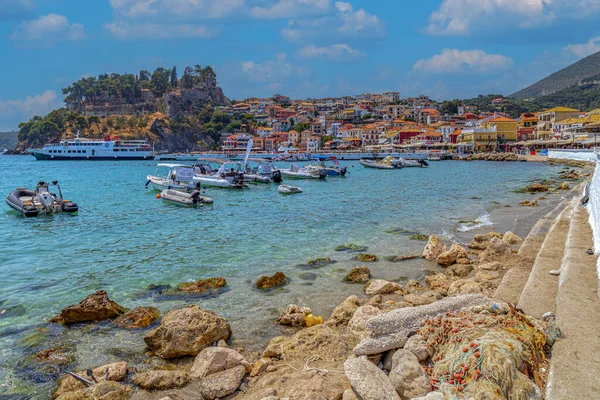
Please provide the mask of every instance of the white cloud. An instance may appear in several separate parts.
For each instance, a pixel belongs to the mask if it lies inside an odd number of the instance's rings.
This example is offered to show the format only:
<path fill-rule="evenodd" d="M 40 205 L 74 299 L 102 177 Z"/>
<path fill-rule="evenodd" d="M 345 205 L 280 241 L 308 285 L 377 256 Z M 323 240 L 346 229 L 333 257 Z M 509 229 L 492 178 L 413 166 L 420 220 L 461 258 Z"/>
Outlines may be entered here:
<path fill-rule="evenodd" d="M 80 40 L 85 38 L 84 28 L 82 24 L 76 23 L 71 24 L 65 16 L 54 14 L 50 14 L 39 17 L 37 20 L 23 21 L 12 34 L 11 39 L 16 40 L 39 41 L 51 41 L 74 40 Z"/>
<path fill-rule="evenodd" d="M 369 39 L 380 38 L 385 37 L 385 25 L 377 15 L 370 14 L 363 9 L 355 11 L 351 4 L 346 2 L 335 2 L 336 13 L 330 16 L 320 18 L 305 20 L 292 20 L 288 22 L 288 26 L 281 31 L 286 40 L 294 42 L 304 42 L 317 39 L 329 41 L 334 43 L 340 39 L 356 38 Z"/>
<path fill-rule="evenodd" d="M 431 58 L 418 60 L 413 67 L 414 70 L 426 73 L 441 74 L 471 72 L 479 73 L 494 72 L 509 69 L 513 64 L 513 60 L 506 56 L 498 54 L 489 54 L 481 50 L 467 50 L 445 49 L 439 54 L 435 55 Z"/>
<path fill-rule="evenodd" d="M 148 38 L 165 39 L 188 38 L 209 38 L 214 36 L 215 32 L 201 25 L 183 24 L 174 25 L 160 24 L 154 24 L 150 23 L 146 24 L 131 23 L 129 24 L 118 22 L 112 22 L 102 25 L 106 30 L 114 36 L 121 39 L 131 39 Z"/>
<path fill-rule="evenodd" d="M 358 50 L 346 44 L 335 44 L 330 46 L 320 47 L 313 45 L 306 46 L 298 51 L 298 55 L 304 58 L 315 59 L 325 59 L 337 61 L 349 61 L 364 56 L 364 54 Z"/>
<path fill-rule="evenodd" d="M 295 79 L 300 76 L 305 76 L 309 73 L 308 69 L 302 66 L 295 65 L 289 61 L 285 53 L 278 53 L 272 60 L 268 60 L 262 63 L 257 63 L 253 61 L 245 61 L 241 63 L 241 69 L 247 76 L 250 81 L 260 83 L 267 83 L 275 85 L 280 85 L 289 79 Z"/>
<path fill-rule="evenodd" d="M 256 18 L 274 19 L 279 18 L 287 18 L 296 17 L 300 15 L 319 14 L 330 10 L 331 6 L 331 0 L 276 0 L 275 2 L 266 6 L 256 6 L 251 9 L 251 15 Z"/>
<path fill-rule="evenodd" d="M 111 7 L 118 15 L 133 18 L 153 16 L 159 16 L 163 18 L 170 16 L 201 19 L 202 18 L 219 18 L 229 14 L 244 5 L 244 0 L 110 0 Z"/>
<path fill-rule="evenodd" d="M 24 99 L 10 100 L 4 100 L 0 99 L 0 131 L 16 129 L 19 123 L 27 120 L 35 115 L 45 115 L 54 109 L 60 107 L 62 102 L 58 98 L 56 92 L 49 90 L 34 96 L 29 96 Z"/>
<path fill-rule="evenodd" d="M 565 47 L 564 50 L 573 54 L 581 58 L 586 57 L 596 52 L 600 51 L 600 37 L 595 37 L 590 39 L 587 43 L 579 44 L 571 44 Z"/>
<path fill-rule="evenodd" d="M 443 0 L 438 10 L 434 11 L 429 18 L 429 24 L 426 29 L 428 33 L 436 35 L 465 35 L 478 30 L 498 29 L 504 27 L 517 27 L 524 28 L 544 24 L 555 19 L 559 16 L 563 18 L 584 18 L 594 14 L 600 10 L 600 1 L 596 0 Z"/>

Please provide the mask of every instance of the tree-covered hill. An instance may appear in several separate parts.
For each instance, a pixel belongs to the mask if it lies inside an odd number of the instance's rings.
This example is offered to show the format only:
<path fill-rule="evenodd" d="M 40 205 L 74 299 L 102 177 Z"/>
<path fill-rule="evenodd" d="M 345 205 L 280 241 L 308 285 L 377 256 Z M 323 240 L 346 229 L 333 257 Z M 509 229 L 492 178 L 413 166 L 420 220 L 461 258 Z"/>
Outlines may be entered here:
<path fill-rule="evenodd" d="M 583 82 L 587 78 L 600 74 L 600 52 L 597 52 L 551 75 L 528 87 L 509 96 L 518 100 L 540 98 L 538 97 L 546 96 L 571 87 Z"/>

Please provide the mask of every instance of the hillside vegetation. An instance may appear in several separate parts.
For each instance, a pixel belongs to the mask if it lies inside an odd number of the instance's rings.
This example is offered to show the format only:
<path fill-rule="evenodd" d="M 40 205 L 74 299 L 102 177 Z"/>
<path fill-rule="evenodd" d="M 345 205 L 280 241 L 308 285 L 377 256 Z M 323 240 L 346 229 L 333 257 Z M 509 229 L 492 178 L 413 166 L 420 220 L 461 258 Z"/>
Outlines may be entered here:
<path fill-rule="evenodd" d="M 537 98 L 555 93 L 581 83 L 586 79 L 600 74 L 600 52 L 597 52 L 551 75 L 528 87 L 509 96 L 518 100 Z"/>

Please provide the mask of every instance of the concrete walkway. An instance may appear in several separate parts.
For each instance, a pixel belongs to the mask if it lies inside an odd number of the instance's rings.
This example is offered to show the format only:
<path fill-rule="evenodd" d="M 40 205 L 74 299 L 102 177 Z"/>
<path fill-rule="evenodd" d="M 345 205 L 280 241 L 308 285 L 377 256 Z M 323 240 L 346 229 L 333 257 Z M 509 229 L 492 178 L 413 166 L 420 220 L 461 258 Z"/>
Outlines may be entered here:
<path fill-rule="evenodd" d="M 550 230 L 536 258 L 532 269 L 524 289 L 516 306 L 526 314 L 541 319 L 546 312 L 556 313 L 556 299 L 558 291 L 558 287 L 559 277 L 551 274 L 550 271 L 555 270 L 560 270 L 562 265 L 565 252 L 565 248 L 574 206 L 579 200 L 575 197 L 559 215 Z"/>
<path fill-rule="evenodd" d="M 593 247 L 592 231 L 588 221 L 588 212 L 580 206 L 576 206 L 571 221 L 563 264 L 560 275 L 556 307 L 557 321 L 564 337 L 557 340 L 553 348 L 546 394 L 547 399 L 554 400 L 589 399 L 600 399 L 600 300 L 598 296 L 598 278 L 596 270 L 597 257 L 587 254 L 587 250 Z"/>

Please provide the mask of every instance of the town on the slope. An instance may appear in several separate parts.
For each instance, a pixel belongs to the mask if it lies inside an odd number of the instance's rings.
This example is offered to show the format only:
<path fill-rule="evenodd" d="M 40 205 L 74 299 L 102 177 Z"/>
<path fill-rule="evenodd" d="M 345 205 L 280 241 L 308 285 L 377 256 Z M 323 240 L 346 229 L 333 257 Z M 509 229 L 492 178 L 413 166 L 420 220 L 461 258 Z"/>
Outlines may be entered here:
<path fill-rule="evenodd" d="M 242 101 L 232 101 L 231 105 L 218 107 L 220 111 L 233 115 L 237 114 L 252 115 L 255 124 L 243 124 L 235 131 L 222 134 L 222 151 L 236 153 L 246 150 L 249 139 L 253 140 L 253 150 L 258 152 L 295 151 L 314 153 L 321 151 L 365 152 L 392 151 L 407 148 L 453 149 L 461 153 L 495 151 L 513 151 L 534 147 L 571 147 L 595 144 L 595 135 L 600 132 L 600 109 L 586 112 L 566 107 L 557 107 L 536 113 L 526 113 L 515 119 L 503 112 L 479 112 L 474 105 L 458 105 L 454 113 L 443 112 L 441 104 L 424 95 L 402 100 L 398 91 L 379 94 L 366 94 L 336 98 L 297 100 L 278 94 L 270 98 L 249 98 Z M 503 97 L 492 101 L 501 110 Z"/>

